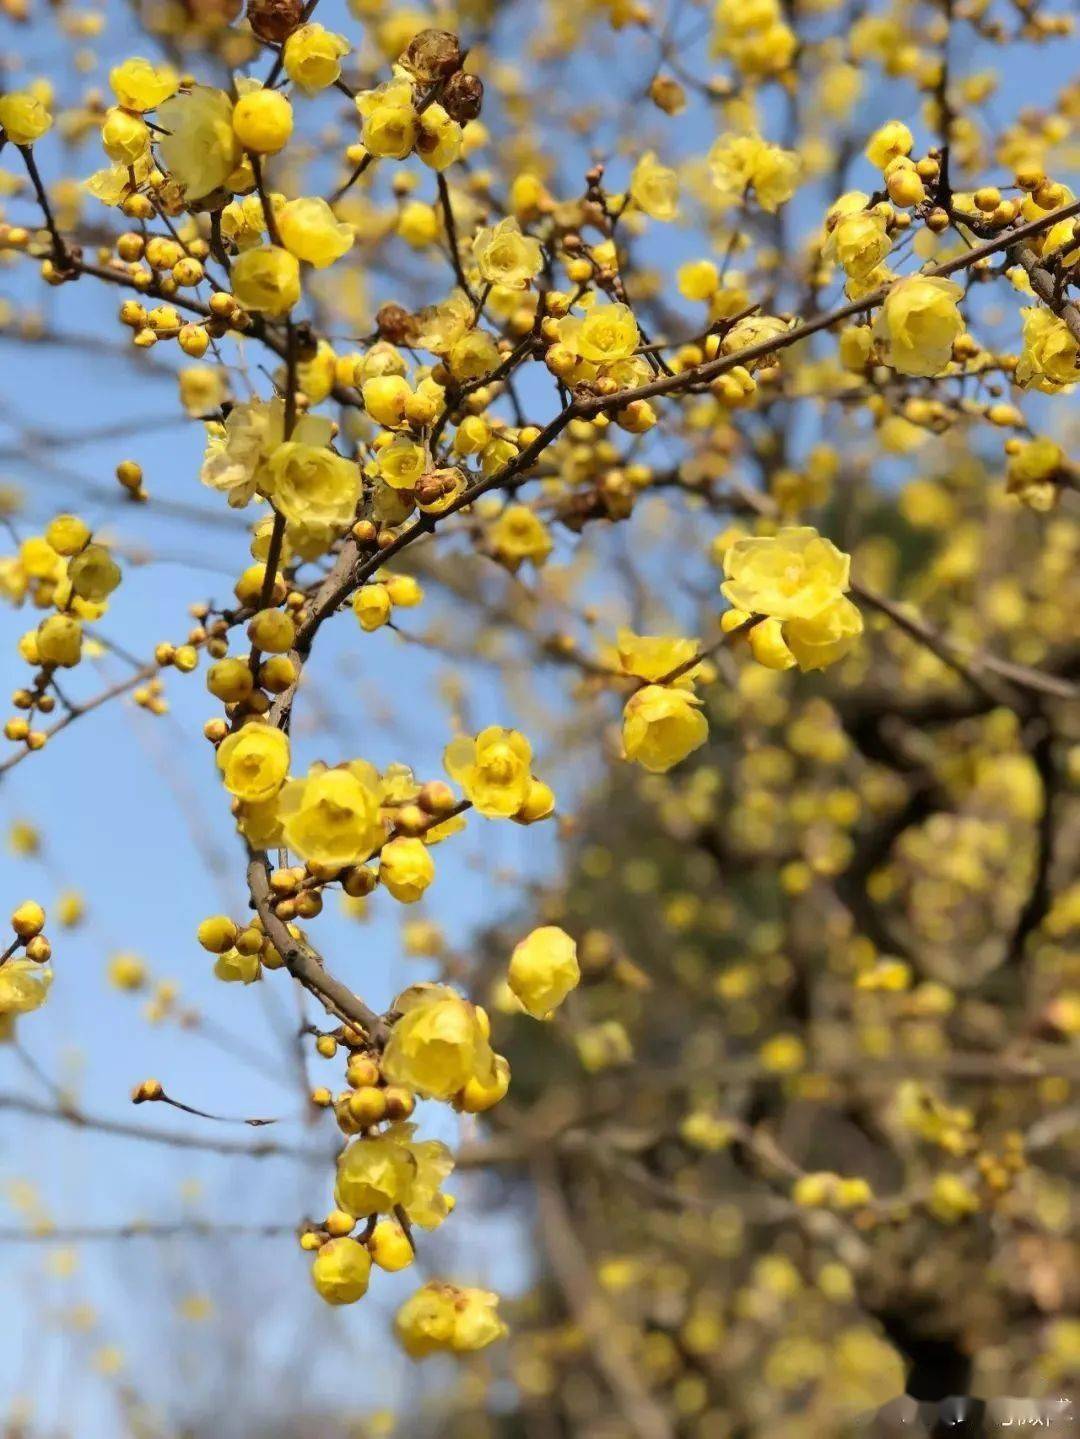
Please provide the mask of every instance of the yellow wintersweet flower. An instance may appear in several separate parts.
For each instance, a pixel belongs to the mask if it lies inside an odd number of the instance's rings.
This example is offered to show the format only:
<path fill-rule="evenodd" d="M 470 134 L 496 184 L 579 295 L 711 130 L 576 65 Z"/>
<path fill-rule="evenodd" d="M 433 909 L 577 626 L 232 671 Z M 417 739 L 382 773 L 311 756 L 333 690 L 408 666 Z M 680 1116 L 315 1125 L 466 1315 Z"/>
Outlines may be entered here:
<path fill-rule="evenodd" d="M 401 1136 L 392 1130 L 384 1133 L 359 1136 L 339 1156 L 334 1199 L 338 1207 L 357 1218 L 365 1218 L 373 1214 L 392 1212 L 395 1206 L 407 1204 L 411 1197 L 417 1171 L 417 1163 L 407 1144 L 402 1143 Z"/>
<path fill-rule="evenodd" d="M 291 440 L 276 446 L 265 466 L 266 489 L 276 508 L 292 523 L 299 525 L 328 526 L 342 528 L 352 523 L 360 492 L 360 471 L 355 463 L 325 447 Z"/>
<path fill-rule="evenodd" d="M 766 141 L 757 134 L 738 135 L 729 132 L 722 135 L 714 142 L 708 157 L 714 187 L 723 205 L 738 204 L 751 190 L 763 210 L 773 213 L 792 196 L 798 183 L 801 165 L 798 155 Z"/>
<path fill-rule="evenodd" d="M 72 667 L 79 663 L 82 652 L 82 626 L 78 620 L 66 615 L 54 614 L 42 621 L 36 632 L 36 648 L 40 662 L 65 667 Z"/>
<path fill-rule="evenodd" d="M 237 301 L 249 311 L 277 316 L 285 315 L 299 301 L 301 293 L 299 264 L 297 258 L 289 250 L 272 245 L 246 250 L 234 262 L 231 274 L 233 292 Z"/>
<path fill-rule="evenodd" d="M 519 811 L 528 798 L 531 779 L 532 748 L 526 737 L 518 731 L 490 725 L 473 738 L 458 736 L 444 749 L 444 764 L 449 774 L 462 788 L 479 813 L 486 816 L 509 818 Z"/>
<path fill-rule="evenodd" d="M 405 423 L 406 408 L 413 396 L 413 391 L 407 380 L 401 374 L 383 374 L 364 379 L 361 388 L 364 407 L 375 422 L 389 428 L 399 427 Z"/>
<path fill-rule="evenodd" d="M 406 435 L 397 435 L 377 452 L 375 463 L 379 476 L 395 490 L 412 490 L 430 466 L 430 459 L 424 447 Z"/>
<path fill-rule="evenodd" d="M 1037 436 L 1026 442 L 1017 441 L 1015 450 L 1010 452 L 1006 468 L 1008 493 L 1013 494 L 1032 509 L 1045 512 L 1054 507 L 1058 497 L 1058 485 L 1056 481 L 1066 470 L 1066 454 L 1057 442 L 1045 436 Z"/>
<path fill-rule="evenodd" d="M 132 57 L 110 70 L 109 81 L 119 105 L 128 110 L 139 112 L 154 110 L 175 93 L 179 85 L 179 77 L 169 65 L 156 66 L 142 57 Z"/>
<path fill-rule="evenodd" d="M 890 287 L 882 307 L 876 315 L 873 327 L 874 337 L 882 347 L 888 364 L 902 373 L 923 376 L 942 374 L 951 360 L 953 343 L 964 329 L 964 321 L 956 303 L 964 292 L 955 282 L 937 277 L 914 276 L 897 281 Z"/>
<path fill-rule="evenodd" d="M 624 304 L 599 302 L 591 306 L 583 318 L 568 315 L 558 322 L 560 341 L 574 353 L 595 364 L 602 365 L 627 359 L 632 356 L 640 340 L 637 322 L 630 308 Z"/>
<path fill-rule="evenodd" d="M 1046 393 L 1057 393 L 1077 382 L 1080 377 L 1080 347 L 1062 319 L 1039 305 L 1023 309 L 1023 349 L 1015 373 L 1016 381 L 1025 388 L 1033 388 Z"/>
<path fill-rule="evenodd" d="M 483 281 L 513 290 L 525 289 L 542 267 L 541 243 L 533 237 L 524 235 L 517 218 L 509 217 L 501 220 L 493 227 L 483 228 L 477 232 L 473 242 L 473 257 Z"/>
<path fill-rule="evenodd" d="M 395 1317 L 395 1331 L 405 1351 L 411 1358 L 419 1359 L 438 1351 L 462 1353 L 477 1352 L 504 1336 L 507 1331 L 497 1312 L 498 1296 L 492 1292 L 468 1288 L 462 1289 L 433 1279 L 402 1304 Z"/>
<path fill-rule="evenodd" d="M 417 1126 L 409 1124 L 396 1124 L 387 1133 L 398 1138 L 411 1155 L 415 1164 L 413 1180 L 409 1196 L 402 1206 L 410 1223 L 430 1231 L 438 1228 L 453 1209 L 453 1198 L 441 1193 L 441 1186 L 453 1171 L 454 1159 L 446 1145 L 437 1140 L 415 1141 L 412 1137 Z"/>
<path fill-rule="evenodd" d="M 292 134 L 293 124 L 292 107 L 287 97 L 279 91 L 255 85 L 244 89 L 233 108 L 232 121 L 237 140 L 245 150 L 259 154 L 275 154 L 283 149 Z"/>
<path fill-rule="evenodd" d="M 741 538 L 728 547 L 724 555 L 725 581 L 720 588 L 723 595 L 736 609 L 786 620 L 814 618 L 849 587 L 850 558 L 810 526 L 782 528 L 775 536 Z"/>
<path fill-rule="evenodd" d="M 909 155 L 913 146 L 913 137 L 909 128 L 902 122 L 893 120 L 886 123 L 873 133 L 864 152 L 867 160 L 879 170 L 884 171 L 888 165 L 899 157 Z"/>
<path fill-rule="evenodd" d="M 780 620 L 769 617 L 755 624 L 748 633 L 748 639 L 754 658 L 767 669 L 784 670 L 795 666 L 795 658 L 784 639 L 784 629 Z"/>
<path fill-rule="evenodd" d="M 356 96 L 356 107 L 362 118 L 362 141 L 369 153 L 379 157 L 403 159 L 411 152 L 416 142 L 418 131 L 417 117 L 412 100 L 412 86 L 407 80 L 396 80 L 372 90 L 362 92 Z"/>
<path fill-rule="evenodd" d="M 261 963 L 259 955 L 242 953 L 234 948 L 230 948 L 219 955 L 215 961 L 213 972 L 218 979 L 224 982 L 250 984 L 258 980 L 261 974 Z"/>
<path fill-rule="evenodd" d="M 102 123 L 101 139 L 103 148 L 110 159 L 119 164 L 134 165 L 144 157 L 150 145 L 150 129 L 142 118 L 119 107 L 110 107 Z"/>
<path fill-rule="evenodd" d="M 677 173 L 659 162 L 654 152 L 650 151 L 642 155 L 635 166 L 630 179 L 629 192 L 631 199 L 643 212 L 660 221 L 671 221 L 677 216 L 679 185 Z"/>
<path fill-rule="evenodd" d="M 696 640 L 674 636 L 660 636 L 638 635 L 624 627 L 617 632 L 617 654 L 619 666 L 623 672 L 653 683 L 666 682 L 669 675 L 684 665 L 698 653 L 699 647 Z M 689 682 L 689 670 L 680 678 L 684 686 Z"/>
<path fill-rule="evenodd" d="M 824 668 L 844 657 L 862 633 L 864 628 L 861 612 L 846 596 L 838 596 L 822 610 L 812 617 L 788 620 L 783 626 L 784 640 L 801 670 L 810 671 Z"/>
<path fill-rule="evenodd" d="M 708 722 L 698 707 L 702 701 L 686 690 L 650 684 L 634 693 L 624 706 L 622 736 L 625 757 L 656 773 L 666 772 L 706 741 L 708 734 Z"/>
<path fill-rule="evenodd" d="M 353 596 L 352 608 L 363 630 L 370 633 L 380 628 L 389 621 L 392 605 L 389 588 L 381 582 L 363 585 Z"/>
<path fill-rule="evenodd" d="M 393 897 L 403 903 L 414 903 L 420 899 L 434 878 L 434 863 L 427 847 L 421 839 L 414 837 L 398 837 L 389 841 L 380 852 L 379 880 Z"/>
<path fill-rule="evenodd" d="M 389 1082 L 403 1085 L 425 1097 L 450 1101 L 475 1077 L 488 1084 L 494 1080 L 495 1063 L 482 1013 L 447 986 L 419 983 L 398 996 L 393 1006 L 400 1016 L 394 1023 L 383 1055 L 383 1071 Z"/>
<path fill-rule="evenodd" d="M 283 785 L 278 798 L 278 811 L 286 844 L 306 861 L 329 866 L 344 866 L 358 863 L 367 858 L 383 839 L 384 831 L 379 816 L 378 776 L 373 767 L 362 761 L 355 762 L 333 769 L 312 769 L 306 778 L 289 780 Z"/>
<path fill-rule="evenodd" d="M 438 1351 L 450 1349 L 454 1332 L 455 1314 L 454 1296 L 458 1293 L 449 1286 L 432 1281 L 425 1285 L 408 1299 L 398 1310 L 395 1320 L 395 1331 L 404 1350 L 411 1358 L 418 1359 Z"/>
<path fill-rule="evenodd" d="M 326 268 L 347 253 L 354 243 L 354 232 L 352 227 L 337 220 L 329 204 L 320 197 L 306 197 L 289 201 L 277 213 L 276 218 L 278 231 L 283 244 L 290 253 L 320 270 Z"/>
<path fill-rule="evenodd" d="M 45 1003 L 53 976 L 52 968 L 24 958 L 10 958 L 0 966 L 0 1015 L 26 1014 L 38 1009 Z"/>
<path fill-rule="evenodd" d="M 742 73 L 749 76 L 765 76 L 781 74 L 790 64 L 798 44 L 796 34 L 783 20 L 780 0 L 718 0 L 715 11 L 716 30 L 715 47 L 717 53 L 728 56 Z"/>
<path fill-rule="evenodd" d="M 83 896 L 77 890 L 67 890 L 58 895 L 57 906 L 57 919 L 62 928 L 72 928 L 78 925 L 85 916 L 86 908 Z"/>
<path fill-rule="evenodd" d="M 523 562 L 530 561 L 537 569 L 542 566 L 552 551 L 553 543 L 548 527 L 527 505 L 513 504 L 507 506 L 498 516 L 488 531 L 488 539 L 493 556 L 510 571 L 515 573 Z"/>
<path fill-rule="evenodd" d="M 232 124 L 233 102 L 223 90 L 197 85 L 168 99 L 158 109 L 158 120 L 162 131 L 157 136 L 157 150 L 171 175 L 183 187 L 188 201 L 198 200 L 224 185 L 240 158 L 240 148 Z"/>
<path fill-rule="evenodd" d="M 79 598 L 95 603 L 101 603 L 117 588 L 121 580 L 121 573 L 118 565 L 103 545 L 91 543 L 70 559 L 68 565 L 68 576 L 72 590 Z"/>
<path fill-rule="evenodd" d="M 223 741 L 217 751 L 216 759 L 226 790 L 246 803 L 259 803 L 275 797 L 287 777 L 290 755 L 289 739 L 280 729 L 255 721 L 249 721 Z"/>
<path fill-rule="evenodd" d="M 113 955 L 108 964 L 108 981 L 116 989 L 128 992 L 135 992 L 144 987 L 147 977 L 147 968 L 144 960 L 136 954 L 124 952 Z"/>
<path fill-rule="evenodd" d="M 679 292 L 685 299 L 693 301 L 707 301 L 716 293 L 720 284 L 720 276 L 718 268 L 711 260 L 701 259 L 688 262 L 679 267 L 676 277 Z"/>
<path fill-rule="evenodd" d="M 575 941 L 559 926 L 543 926 L 534 930 L 514 947 L 508 970 L 509 987 L 530 1015 L 538 1019 L 547 1019 L 578 984 L 581 976 Z"/>
<path fill-rule="evenodd" d="M 511 1076 L 509 1062 L 501 1055 L 495 1054 L 494 1059 L 494 1071 L 491 1079 L 480 1079 L 475 1076 L 469 1080 L 455 1100 L 455 1107 L 467 1113 L 478 1113 L 487 1112 L 502 1100 L 509 1091 Z"/>
<path fill-rule="evenodd" d="M 956 1224 L 980 1210 L 979 1197 L 962 1176 L 944 1173 L 937 1176 L 933 1181 L 927 1207 L 934 1216 L 944 1224 Z"/>
<path fill-rule="evenodd" d="M 777 316 L 765 315 L 751 315 L 737 322 L 726 333 L 721 345 L 722 353 L 729 355 L 739 355 L 745 350 L 777 340 L 789 330 L 791 324 Z M 746 376 L 752 389 L 757 384 L 747 372 L 769 361 L 772 353 L 767 350 L 745 360 L 743 365 L 739 367 Z M 737 372 L 731 371 L 728 378 Z"/>
<path fill-rule="evenodd" d="M 891 244 L 884 216 L 874 210 L 862 211 L 840 216 L 828 234 L 823 249 L 823 256 L 840 264 L 848 276 L 855 279 L 866 279 L 890 252 Z"/>
<path fill-rule="evenodd" d="M 356 1240 L 348 1237 L 341 1237 L 330 1240 L 320 1247 L 313 1264 L 311 1274 L 313 1285 L 320 1296 L 330 1304 L 337 1305 L 353 1303 L 362 1298 L 367 1291 L 372 1263 L 368 1249 Z"/>
<path fill-rule="evenodd" d="M 435 103 L 427 106 L 417 117 L 416 153 L 425 164 L 437 171 L 444 170 L 457 159 L 462 150 L 463 134 L 460 124 L 450 116 L 441 104 Z"/>
<path fill-rule="evenodd" d="M 373 1263 L 386 1272 L 398 1272 L 411 1265 L 415 1257 L 412 1243 L 399 1223 L 391 1219 L 382 1219 L 375 1224 L 368 1242 L 368 1246 Z"/>
<path fill-rule="evenodd" d="M 293 31 L 286 39 L 283 51 L 284 69 L 290 80 L 307 95 L 312 95 L 334 84 L 341 75 L 341 59 L 350 52 L 350 44 L 343 36 L 329 31 L 318 23 L 308 23 Z"/>
<path fill-rule="evenodd" d="M 52 116 L 44 104 L 28 92 L 13 91 L 0 97 L 0 129 L 13 144 L 24 146 L 31 145 L 49 131 L 53 122 Z"/>

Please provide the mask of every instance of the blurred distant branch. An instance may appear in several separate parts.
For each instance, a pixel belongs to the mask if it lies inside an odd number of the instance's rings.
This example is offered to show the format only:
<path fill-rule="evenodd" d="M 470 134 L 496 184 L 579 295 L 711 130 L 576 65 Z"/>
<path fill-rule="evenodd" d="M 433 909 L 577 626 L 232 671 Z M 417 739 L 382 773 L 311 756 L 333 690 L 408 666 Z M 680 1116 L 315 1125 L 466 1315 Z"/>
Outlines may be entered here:
<path fill-rule="evenodd" d="M 236 1140 L 178 1133 L 129 1121 L 119 1120 L 86 1111 L 66 1100 L 52 1104 L 9 1092 L 0 1092 L 0 1109 L 23 1114 L 35 1118 L 67 1125 L 74 1128 L 177 1148 L 257 1159 L 279 1156 L 325 1165 L 328 1150 L 268 1140 L 251 1144 Z"/>

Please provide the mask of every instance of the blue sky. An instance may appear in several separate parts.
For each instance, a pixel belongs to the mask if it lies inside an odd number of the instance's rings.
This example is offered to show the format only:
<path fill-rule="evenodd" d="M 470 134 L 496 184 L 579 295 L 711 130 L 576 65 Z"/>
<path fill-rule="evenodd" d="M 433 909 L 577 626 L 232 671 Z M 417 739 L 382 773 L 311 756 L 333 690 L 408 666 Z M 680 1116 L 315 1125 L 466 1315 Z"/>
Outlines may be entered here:
<path fill-rule="evenodd" d="M 69 935 L 52 926 L 56 979 L 48 1007 L 19 1026 L 23 1045 L 48 1075 L 74 1084 L 86 1109 L 191 1133 L 201 1124 L 170 1111 L 129 1108 L 130 1085 L 153 1074 L 179 1099 L 214 1112 L 295 1115 L 299 1085 L 278 1035 L 297 1023 L 296 996 L 281 973 L 250 989 L 219 984 L 192 936 L 200 917 L 225 906 L 243 912 L 241 855 L 200 729 L 212 710 L 200 673 L 167 677 L 170 715 L 156 720 L 124 702 L 96 712 L 6 777 L 0 789 L 0 824 L 26 818 L 41 823 L 42 853 L 31 860 L 6 858 L 0 877 L 0 901 L 9 907 L 30 895 L 50 906 L 62 887 L 76 887 L 88 898 L 88 921 Z M 329 1313 L 309 1290 L 305 1259 L 287 1239 L 84 1247 L 73 1277 L 49 1275 L 45 1247 L 0 1248 L 0 1303 L 6 1338 L 0 1349 L 0 1416 L 15 1396 L 33 1391 L 37 1419 L 48 1434 L 64 1419 L 79 1439 L 117 1434 L 113 1384 L 92 1376 L 84 1355 L 100 1344 L 119 1344 L 148 1379 L 144 1397 L 169 1409 L 226 1381 L 207 1362 L 207 1338 L 171 1317 L 184 1294 L 208 1293 L 220 1311 L 208 1330 L 222 1359 L 325 1401 L 344 1394 L 362 1406 L 439 1392 L 446 1370 L 406 1368 L 389 1343 L 380 1309 L 409 1293 L 417 1275 L 378 1276 L 369 1301 L 345 1313 Z M 179 417 L 173 380 L 113 356 L 0 340 L 0 482 L 17 484 L 26 498 L 21 534 L 63 508 L 77 508 L 126 553 L 124 582 L 101 629 L 142 657 L 161 639 L 182 639 L 193 598 L 226 598 L 246 552 L 243 531 L 197 483 L 202 428 Z M 280 1161 L 235 1161 L 110 1138 L 4 1113 L 0 1125 L 0 1225 L 9 1182 L 29 1179 L 59 1226 L 182 1216 L 278 1223 L 326 1212 L 331 1167 Z M 313 735 L 302 698 L 294 735 L 297 758 L 406 760 L 422 775 L 435 775 L 452 726 L 439 686 L 446 668 L 439 659 L 388 634 L 364 635 L 346 618 L 328 628 L 311 669 L 334 718 L 333 734 Z M 438 877 L 425 909 L 462 948 L 476 927 L 515 909 L 517 889 L 492 877 L 501 869 L 531 877 L 550 872 L 557 856 L 553 831 L 475 821 L 467 837 L 438 852 Z M 328 910 L 315 932 L 336 971 L 377 1008 L 428 967 L 399 957 L 400 908 L 383 897 L 362 927 Z M 104 984 L 107 958 L 119 949 L 144 955 L 156 979 L 176 981 L 182 999 L 271 1058 L 278 1082 L 174 1024 L 151 1026 L 141 1017 L 142 998 L 119 995 Z M 470 1214 L 471 1181 L 455 1185 L 462 1204 L 437 1245 L 443 1273 L 514 1288 L 525 1275 L 525 1254 L 510 1223 Z M 23 266 L 0 272 L 0 296 L 43 309 L 64 331 L 124 344 L 114 316 L 117 297 L 84 281 L 74 290 L 48 291 Z M 1001 110 L 1036 81 L 1045 94 L 1069 69 L 1064 45 L 1025 56 L 1012 71 Z M 511 694 L 480 669 L 469 675 L 473 724 L 525 722 Z M 51 33 L 0 28 L 2 42 L 22 49 L 26 74 L 55 73 L 69 50 Z M 152 502 L 138 509 L 118 501 L 111 471 L 121 457 L 141 462 Z M 7 689 L 24 680 L 12 646 L 33 615 L 0 611 L 0 643 Z M 56 1327 L 55 1311 L 76 1302 L 92 1302 L 102 1317 L 92 1337 L 74 1337 Z M 148 417 L 132 439 L 69 443 L 66 439 L 133 414 Z M 0 1090 L 42 1095 L 13 1052 L 0 1048 Z M 299 1379 L 286 1366 L 299 1328 L 318 1339 L 320 1356 Z M 713 121 L 693 106 L 676 149 L 703 149 L 712 138 Z M 888 86 L 866 97 L 860 119 L 867 132 L 894 112 Z M 127 20 L 112 4 L 101 55 L 127 54 Z M 342 1360 L 360 1346 L 376 1358 L 359 1396 Z M 71 691 L 85 697 L 125 670 L 110 658 L 98 674 L 73 677 Z M 663 231 L 665 267 L 697 252 L 687 235 Z M 572 789 L 579 776 L 553 752 L 538 767 Z M 166 512 L 172 501 L 217 517 L 205 525 Z M 265 1133 L 303 1141 L 306 1127 L 292 1119 Z M 642 42 L 628 35 L 615 47 L 645 64 Z M 327 3 L 328 22 L 355 34 L 356 24 Z M 256 1131 L 205 1125 L 206 1132 L 258 1138 Z M 40 450 L 20 448 L 24 428 L 40 432 Z M 166 1363 L 155 1345 L 169 1333 L 176 1343 Z M 332 1069 L 312 1060 L 314 1078 L 331 1083 Z M 568 558 L 576 542 L 563 538 L 555 560 Z M 435 1131 L 451 1138 L 452 1124 L 432 1116 Z M 239 1357 L 231 1347 L 238 1330 L 247 1334 Z M 201 1187 L 200 1198 L 183 1197 L 191 1180 Z M 325 1125 L 309 1137 L 331 1145 Z M 57 173 L 47 144 L 42 165 Z"/>

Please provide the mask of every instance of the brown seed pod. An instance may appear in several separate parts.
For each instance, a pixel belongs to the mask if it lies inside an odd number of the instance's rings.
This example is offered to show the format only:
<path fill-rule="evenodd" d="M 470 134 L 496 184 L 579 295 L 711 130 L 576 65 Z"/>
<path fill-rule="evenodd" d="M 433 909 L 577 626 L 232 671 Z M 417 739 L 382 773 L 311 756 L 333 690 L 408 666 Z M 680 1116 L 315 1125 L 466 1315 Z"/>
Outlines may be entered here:
<path fill-rule="evenodd" d="M 247 18 L 253 32 L 259 39 L 271 44 L 282 44 L 301 23 L 303 11 L 302 0 L 248 0 Z"/>
<path fill-rule="evenodd" d="M 459 39 L 453 32 L 426 28 L 415 35 L 398 61 L 422 82 L 431 83 L 454 74 L 461 66 L 463 59 Z"/>
<path fill-rule="evenodd" d="M 444 88 L 441 99 L 443 106 L 452 119 L 462 124 L 478 117 L 481 112 L 484 94 L 484 86 L 480 77 L 465 71 L 459 71 L 451 76 Z"/>
<path fill-rule="evenodd" d="M 413 316 L 402 306 L 391 302 L 381 306 L 376 315 L 376 324 L 380 337 L 393 344 L 402 344 L 408 342 L 414 330 Z"/>

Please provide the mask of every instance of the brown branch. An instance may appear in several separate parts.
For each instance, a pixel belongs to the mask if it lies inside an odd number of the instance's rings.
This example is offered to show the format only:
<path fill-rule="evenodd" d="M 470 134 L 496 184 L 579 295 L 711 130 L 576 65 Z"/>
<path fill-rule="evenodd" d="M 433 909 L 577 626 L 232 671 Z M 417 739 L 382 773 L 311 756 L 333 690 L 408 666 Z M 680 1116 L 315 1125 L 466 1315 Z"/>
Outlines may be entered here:
<path fill-rule="evenodd" d="M 133 674 L 102 691 L 91 699 L 71 708 L 44 733 L 50 739 L 80 717 L 100 707 L 115 698 L 135 688 L 141 683 L 157 674 L 159 667 L 155 662 L 144 666 Z M 22 762 L 32 751 L 26 747 L 0 760 L 0 775 Z"/>
<path fill-rule="evenodd" d="M 264 852 L 251 852 L 246 877 L 254 906 L 262 921 L 265 932 L 280 954 L 289 973 L 321 1002 L 326 1010 L 344 1022 L 366 1032 L 372 1042 L 380 1046 L 389 1033 L 385 1021 L 346 986 L 326 971 L 319 954 L 302 939 L 293 935 L 287 924 L 277 917 L 272 906 L 269 860 Z"/>
<path fill-rule="evenodd" d="M 297 1233 L 306 1227 L 295 1222 L 277 1222 L 249 1224 L 238 1222 L 218 1222 L 190 1219 L 171 1222 L 152 1222 L 137 1220 L 121 1225 L 58 1226 L 47 1228 L 20 1228 L 12 1226 L 0 1228 L 0 1243 L 29 1244 L 112 1242 L 140 1239 L 160 1240 L 178 1238 L 218 1239 L 226 1237 L 275 1237 Z"/>
<path fill-rule="evenodd" d="M 1033 291 L 1047 306 L 1063 320 L 1073 338 L 1080 344 L 1080 307 L 1076 303 L 1063 299 L 1055 282 L 1054 276 L 1039 257 L 1028 246 L 1020 246 L 1016 252 L 1016 259 L 1028 275 Z"/>
<path fill-rule="evenodd" d="M 7 1110 L 85 1130 L 172 1147 L 259 1159 L 276 1156 L 288 1157 L 324 1165 L 327 1156 L 325 1151 L 268 1140 L 250 1144 L 235 1140 L 176 1133 L 129 1121 L 122 1121 L 90 1113 L 67 1101 L 53 1105 L 10 1092 L 0 1092 L 0 1110 Z"/>
<path fill-rule="evenodd" d="M 437 174 L 438 191 L 443 212 L 451 260 L 456 279 L 472 304 L 478 307 L 478 300 L 469 283 L 462 263 L 457 228 L 447 181 L 440 170 Z"/>

